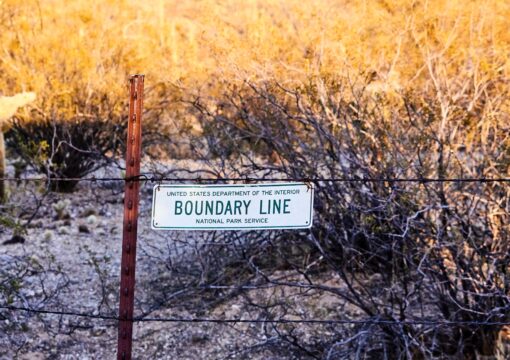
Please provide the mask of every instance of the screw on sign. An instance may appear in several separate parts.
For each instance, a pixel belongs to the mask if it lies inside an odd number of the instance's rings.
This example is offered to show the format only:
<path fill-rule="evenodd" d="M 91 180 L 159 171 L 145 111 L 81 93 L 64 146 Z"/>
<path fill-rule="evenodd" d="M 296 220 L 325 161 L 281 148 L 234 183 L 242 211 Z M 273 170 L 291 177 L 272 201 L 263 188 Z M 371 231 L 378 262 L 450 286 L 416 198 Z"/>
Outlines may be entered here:
<path fill-rule="evenodd" d="M 141 138 L 141 127 L 143 103 L 144 75 L 133 75 L 130 79 L 130 93 L 126 161 L 126 174 L 124 208 L 123 237 L 122 247 L 119 316 L 119 325 L 117 359 L 131 359 L 132 353 L 132 342 L 134 298 L 137 231 L 139 195 L 139 182 L 135 180 L 140 174 Z"/>
<path fill-rule="evenodd" d="M 153 230 L 244 230 L 265 229 L 269 230 L 282 229 L 304 229 L 312 227 L 313 213 L 313 197 L 314 189 L 313 185 L 297 182 L 287 183 L 251 184 L 223 184 L 195 185 L 186 184 L 180 185 L 161 184 L 155 186 L 153 191 L 152 226 Z"/>

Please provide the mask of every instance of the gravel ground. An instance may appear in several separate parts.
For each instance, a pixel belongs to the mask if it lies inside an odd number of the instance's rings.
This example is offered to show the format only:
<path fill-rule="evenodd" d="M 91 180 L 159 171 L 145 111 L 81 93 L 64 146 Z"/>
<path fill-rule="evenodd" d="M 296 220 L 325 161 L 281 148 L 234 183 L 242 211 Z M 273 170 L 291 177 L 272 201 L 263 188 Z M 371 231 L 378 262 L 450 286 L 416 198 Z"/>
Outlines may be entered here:
<path fill-rule="evenodd" d="M 0 229 L 0 280 L 15 289 L 16 295 L 12 304 L 34 308 L 116 316 L 117 312 L 123 211 L 123 183 L 112 182 L 99 184 L 81 183 L 73 194 L 48 193 L 45 197 L 37 184 L 12 185 L 9 205 L 2 211 L 9 217 L 23 219 L 23 223 L 34 216 L 23 233 L 23 242 L 3 244 L 13 239 L 13 231 L 4 227 Z M 204 233 L 158 232 L 149 228 L 153 185 L 145 184 L 141 190 L 135 315 L 146 311 L 151 318 L 183 318 L 248 319 L 266 318 L 267 312 L 253 304 L 274 304 L 277 313 L 282 301 L 286 301 L 285 308 L 291 309 L 286 318 L 346 318 L 359 319 L 362 315 L 358 310 L 341 303 L 339 298 L 323 293 L 303 293 L 294 288 L 259 289 L 236 295 L 209 307 L 194 308 L 191 304 L 153 306 L 172 276 L 166 267 L 168 259 L 184 257 L 194 245 L 203 240 Z M 134 325 L 133 355 L 135 359 L 306 359 L 315 358 L 304 351 L 298 352 L 290 345 L 292 338 L 282 341 L 282 332 L 311 344 L 342 332 L 343 328 L 320 325 L 302 325 L 298 326 L 238 323 L 233 324 L 166 322 L 139 322 Z M 7 313 L 0 310 L 0 359 L 115 359 L 117 338 L 116 321 L 69 316 L 28 314 L 21 311 Z M 317 275 L 321 284 L 337 288 L 344 286 L 341 280 L 328 272 Z M 21 278 L 16 284 L 9 280 L 9 276 Z M 285 270 L 274 276 L 289 277 Z M 37 202 L 41 204 L 36 213 Z"/>
<path fill-rule="evenodd" d="M 12 231 L 4 228 L 0 233 L 0 258 L 6 272 L 16 273 L 20 267 L 9 268 L 13 262 L 28 266 L 31 270 L 23 278 L 15 304 L 38 308 L 76 311 L 95 315 L 102 314 L 116 315 L 117 311 L 122 227 L 122 184 L 92 184 L 80 183 L 77 191 L 71 194 L 50 194 L 43 198 L 34 184 L 13 189 L 10 201 L 14 206 L 8 211 L 26 220 L 32 215 L 38 199 L 42 199 L 42 204 L 23 235 L 24 243 L 2 244 L 12 239 Z M 298 358 L 277 339 L 275 329 L 263 324 L 232 324 L 153 322 L 141 322 L 134 325 L 134 359 L 281 359 Z M 0 335 L 0 359 L 109 359 L 115 357 L 117 329 L 114 321 L 54 315 L 34 315 L 12 311 L 2 325 L 6 332 Z M 137 300 L 138 310 L 151 301 L 152 291 L 147 285 L 163 274 L 156 257 L 171 244 L 190 234 L 157 232 L 150 229 L 150 215 L 152 187 L 148 184 L 142 187 L 141 196 L 137 269 Z M 150 317 L 175 317 L 184 318 L 199 317 L 241 319 L 261 317 L 261 313 L 244 307 L 243 302 L 235 297 L 200 314 L 181 309 L 161 308 L 151 312 Z M 307 302 L 324 305 L 320 311 L 335 312 L 338 300 L 332 298 L 306 298 L 305 302 L 295 305 L 303 314 L 309 311 Z M 275 295 L 260 289 L 254 296 L 259 299 Z M 299 326 L 296 331 L 303 336 L 323 330 L 317 329 L 311 332 Z M 193 233 L 195 237 L 200 237 L 200 233 Z"/>

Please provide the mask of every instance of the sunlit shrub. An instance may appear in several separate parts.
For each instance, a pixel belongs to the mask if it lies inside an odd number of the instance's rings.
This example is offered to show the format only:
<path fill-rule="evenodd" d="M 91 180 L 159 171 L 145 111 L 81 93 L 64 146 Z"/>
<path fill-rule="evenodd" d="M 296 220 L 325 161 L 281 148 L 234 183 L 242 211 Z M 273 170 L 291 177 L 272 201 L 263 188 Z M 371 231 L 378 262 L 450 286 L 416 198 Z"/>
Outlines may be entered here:
<path fill-rule="evenodd" d="M 509 168 L 502 155 L 508 152 L 506 100 L 493 96 L 500 83 L 492 82 L 495 87 L 476 97 L 471 86 L 450 85 L 451 97 L 443 98 L 439 88 L 437 94 L 409 93 L 399 98 L 374 97 L 362 82 L 354 86 L 345 81 L 329 82 L 320 80 L 305 86 L 290 88 L 274 82 L 259 84 L 247 83 L 245 87 L 232 89 L 215 103 L 195 101 L 193 106 L 206 131 L 195 140 L 196 157 L 207 162 L 204 174 L 219 173 L 227 177 L 257 179 L 277 177 L 285 179 L 315 179 L 314 224 L 310 232 L 255 233 L 245 239 L 257 239 L 257 246 L 243 248 L 243 255 L 248 261 L 235 267 L 243 270 L 243 279 L 224 277 L 235 285 L 247 277 L 263 273 L 268 284 L 329 292 L 360 310 L 366 318 L 411 322 L 404 326 L 377 324 L 354 327 L 348 335 L 337 333 L 331 337 L 338 339 L 364 339 L 350 342 L 322 339 L 314 350 L 345 359 L 360 354 L 371 357 L 384 352 L 390 358 L 421 358 L 455 356 L 469 359 L 500 354 L 500 326 L 480 326 L 476 323 L 492 320 L 509 321 L 505 309 L 510 305 L 508 272 L 510 261 L 507 250 L 510 235 L 506 226 L 510 213 L 507 203 L 508 191 L 505 183 L 463 182 L 457 181 L 435 182 L 426 179 L 483 178 L 504 178 Z M 341 286 L 332 288 L 312 279 L 315 271 L 331 272 L 344 281 Z M 430 318 L 445 321 L 474 322 L 443 327 L 412 322 Z M 282 269 L 302 275 L 302 281 L 279 281 L 276 272 Z M 215 239 L 222 243 L 235 243 L 239 235 L 225 232 Z M 490 132 L 480 134 L 477 124 L 490 122 Z M 472 111 L 478 119 L 478 123 L 468 121 Z M 415 179 L 415 181 L 400 181 L 391 179 Z M 219 269 L 210 272 L 218 276 Z"/>
<path fill-rule="evenodd" d="M 58 121 L 46 119 L 25 122 L 21 120 L 16 120 L 8 133 L 7 143 L 13 152 L 28 164 L 43 174 L 47 175 L 48 179 L 71 178 L 76 180 L 66 181 L 55 180 L 50 182 L 52 189 L 65 192 L 72 191 L 80 178 L 100 168 L 114 155 L 118 155 L 125 141 L 122 135 L 126 133 L 124 124 L 98 119 L 80 118 L 73 121 Z"/>
<path fill-rule="evenodd" d="M 199 91 L 202 96 L 219 96 L 227 84 L 274 79 L 285 85 L 302 82 L 311 77 L 337 77 L 361 73 L 372 80 L 366 89 L 373 93 L 393 93 L 408 89 L 430 91 L 446 78 L 455 78 L 459 85 L 470 83 L 481 84 L 493 79 L 508 78 L 510 35 L 507 29 L 510 8 L 507 1 L 365 1 L 313 0 L 295 1 L 279 0 L 220 1 L 208 0 L 199 2 L 170 0 L 142 3 L 130 0 L 118 1 L 28 1 L 4 0 L 0 6 L 0 42 L 2 49 L 0 60 L 0 93 L 9 94 L 27 90 L 36 91 L 39 95 L 38 106 L 43 113 L 62 120 L 71 120 L 80 115 L 88 115 L 92 108 L 111 116 L 124 109 L 126 96 L 125 85 L 128 74 L 140 72 L 147 74 L 147 85 L 165 84 L 147 98 L 146 108 L 163 107 L 176 109 L 179 105 L 165 102 L 175 89 L 166 85 L 172 84 Z M 431 67 L 436 69 L 439 83 L 428 76 Z M 112 106 L 102 108 L 106 97 Z M 178 117 L 176 121 L 187 122 L 186 117 Z"/>

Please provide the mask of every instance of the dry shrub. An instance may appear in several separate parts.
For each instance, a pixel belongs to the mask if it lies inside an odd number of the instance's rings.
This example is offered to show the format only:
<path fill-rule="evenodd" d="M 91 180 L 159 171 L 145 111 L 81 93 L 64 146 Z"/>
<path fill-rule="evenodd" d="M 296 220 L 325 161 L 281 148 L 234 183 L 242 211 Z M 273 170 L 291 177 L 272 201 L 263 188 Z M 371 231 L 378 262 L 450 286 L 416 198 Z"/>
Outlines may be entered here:
<path fill-rule="evenodd" d="M 129 74 L 140 72 L 147 74 L 146 120 L 159 124 L 159 132 L 171 136 L 173 153 L 183 157 L 189 155 L 182 145 L 189 133 L 200 133 L 201 127 L 178 100 L 190 92 L 215 101 L 221 98 L 225 90 L 248 79 L 253 82 L 273 80 L 292 88 L 312 78 L 336 78 L 359 72 L 364 74 L 367 93 L 396 97 L 401 91 L 434 92 L 439 96 L 438 106 L 453 96 L 462 96 L 468 112 L 465 122 L 471 122 L 472 138 L 465 137 L 467 148 L 479 133 L 486 138 L 492 130 L 489 125 L 477 121 L 477 109 L 469 103 L 489 91 L 498 102 L 506 97 L 509 66 L 507 51 L 510 41 L 506 25 L 510 10 L 505 1 L 474 1 L 467 4 L 463 1 L 392 2 L 340 1 L 273 1 L 219 2 L 209 0 L 198 3 L 169 0 L 146 4 L 130 1 L 21 1 L 6 0 L 1 3 L 0 24 L 0 42 L 4 49 L 0 56 L 0 93 L 7 94 L 30 90 L 38 93 L 36 122 L 41 118 L 73 123 L 77 119 L 95 121 L 118 121 L 126 111 L 126 80 Z M 380 112 L 392 111 L 392 102 L 380 106 Z M 459 93 L 464 88 L 470 92 Z"/>
<path fill-rule="evenodd" d="M 0 41 L 3 50 L 0 56 L 0 93 L 7 94 L 28 90 L 38 92 L 40 110 L 54 118 L 70 121 L 81 114 L 88 115 L 90 108 L 97 108 L 114 117 L 123 111 L 126 97 L 124 85 L 128 74 L 145 72 L 150 88 L 160 83 L 165 84 L 146 104 L 147 108 L 157 107 L 171 95 L 170 83 L 201 91 L 202 96 L 217 96 L 224 92 L 225 84 L 238 84 L 248 77 L 252 81 L 273 79 L 287 85 L 315 76 L 326 77 L 361 70 L 374 79 L 371 89 L 392 92 L 407 88 L 428 89 L 432 87 L 424 58 L 443 65 L 437 75 L 441 78 L 464 80 L 470 79 L 477 85 L 508 76 L 509 66 L 507 52 L 510 41 L 507 26 L 510 10 L 506 1 L 372 1 L 315 0 L 295 1 L 279 0 L 270 2 L 258 0 L 220 2 L 212 0 L 196 2 L 172 0 L 161 0 L 145 4 L 133 1 L 28 1 L 4 0 L 0 6 Z M 103 109 L 105 97 L 110 105 Z M 185 116 L 177 120 L 185 123 Z"/>
<path fill-rule="evenodd" d="M 43 174 L 47 175 L 52 189 L 57 191 L 66 192 L 72 191 L 78 183 L 78 179 L 91 173 L 102 167 L 115 156 L 120 155 L 120 151 L 125 141 L 122 136 L 125 132 L 125 125 L 112 122 L 108 122 L 98 119 L 83 118 L 72 121 L 52 121 L 47 119 L 25 122 L 19 120 L 14 122 L 8 134 L 8 144 L 12 151 L 27 164 Z M 75 180 L 51 180 L 60 178 L 71 178 Z"/>
<path fill-rule="evenodd" d="M 355 327 L 350 334 L 351 341 L 345 341 L 345 333 L 339 333 L 315 345 L 333 357 L 360 354 L 370 357 L 385 352 L 389 358 L 418 358 L 443 357 L 474 358 L 478 355 L 493 356 L 500 353 L 500 325 L 483 326 L 486 321 L 508 321 L 510 258 L 508 254 L 508 188 L 504 182 L 430 182 L 428 178 L 503 178 L 508 170 L 508 139 L 505 130 L 509 115 L 504 112 L 509 100 L 496 97 L 503 83 L 494 80 L 482 85 L 486 92 L 476 92 L 476 87 L 437 82 L 437 86 L 428 93 L 404 92 L 399 97 L 367 91 L 365 80 L 318 80 L 297 88 L 288 88 L 278 83 L 247 83 L 245 87 L 232 89 L 218 102 L 196 99 L 191 102 L 203 124 L 205 134 L 195 139 L 194 148 L 199 158 L 215 173 L 229 177 L 255 178 L 276 177 L 308 179 L 321 178 L 348 178 L 355 181 L 316 181 L 315 217 L 312 232 L 261 234 L 259 247 L 245 247 L 243 257 L 255 278 L 269 284 L 330 292 L 362 311 L 367 319 L 409 321 L 407 325 L 380 324 Z M 346 286 L 326 290 L 318 277 L 312 275 L 316 272 L 334 271 Z M 282 269 L 302 274 L 302 281 L 284 281 L 273 273 Z M 469 323 L 444 326 L 419 323 L 427 319 Z M 237 235 L 223 233 L 218 242 L 238 241 Z M 432 67 L 429 76 L 435 81 L 436 68 Z M 414 182 L 391 181 L 395 179 L 419 179 Z M 271 251 L 264 251 L 268 243 L 272 244 Z M 296 346 L 310 346 L 297 340 Z"/>

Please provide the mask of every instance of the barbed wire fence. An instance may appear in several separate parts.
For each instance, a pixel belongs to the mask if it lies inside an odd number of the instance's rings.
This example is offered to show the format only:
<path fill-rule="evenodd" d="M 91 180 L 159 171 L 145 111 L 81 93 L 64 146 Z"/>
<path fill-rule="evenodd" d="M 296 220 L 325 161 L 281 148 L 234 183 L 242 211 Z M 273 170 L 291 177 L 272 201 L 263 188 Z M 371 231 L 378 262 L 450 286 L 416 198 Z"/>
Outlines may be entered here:
<path fill-rule="evenodd" d="M 365 319 L 341 318 L 333 319 L 309 318 L 286 318 L 285 314 L 272 314 L 264 318 L 219 318 L 203 316 L 149 316 L 155 309 L 145 310 L 145 314 L 127 320 L 134 323 L 149 323 L 153 322 L 191 324 L 205 323 L 230 325 L 247 324 L 278 325 L 344 325 L 364 327 L 369 326 L 396 326 L 400 328 L 412 326 L 424 326 L 436 329 L 447 327 L 456 328 L 468 327 L 473 331 L 477 328 L 485 329 L 489 327 L 499 328 L 510 325 L 510 320 L 504 315 L 510 309 L 510 305 L 498 307 L 495 313 L 478 313 L 475 319 L 460 320 L 458 319 L 450 320 L 424 315 L 416 319 L 408 318 L 400 319 L 396 316 L 390 316 L 379 313 Z M 115 177 L 58 178 L 30 177 L 25 178 L 17 177 L 9 177 L 0 179 L 0 181 L 18 183 L 47 183 L 53 181 L 80 181 L 88 183 L 137 182 L 153 186 L 167 182 L 218 183 L 239 182 L 243 183 L 266 182 L 309 182 L 318 185 L 329 183 L 379 183 L 389 186 L 398 183 L 414 183 L 420 185 L 443 183 L 467 183 L 490 184 L 498 183 L 505 184 L 510 183 L 510 178 L 337 178 L 322 178 L 318 177 L 306 178 L 272 177 L 209 177 L 163 176 L 159 174 L 146 173 L 139 176 L 130 178 Z M 23 312 L 40 315 L 54 315 L 65 317 L 85 318 L 91 320 L 100 320 L 116 322 L 122 320 L 117 316 L 95 312 L 83 312 L 70 309 L 55 308 L 44 306 L 20 306 L 11 304 L 4 298 L 3 304 L 0 304 L 0 309 L 10 312 Z M 204 289 L 210 289 L 233 288 L 238 293 L 244 290 L 257 289 L 264 289 L 265 285 L 259 283 L 252 285 L 235 284 L 231 286 L 225 286 L 214 284 L 210 286 L 202 284 L 194 287 Z M 266 284 L 277 286 L 289 286 L 304 287 L 303 283 L 295 282 L 281 282 L 266 278 Z M 266 276 L 260 266 L 251 264 L 263 279 Z M 309 287 L 326 291 L 331 290 L 314 284 Z M 164 302 L 155 307 L 164 307 Z M 317 186 L 317 191 L 321 192 L 321 186 Z M 508 298 L 507 294 L 503 292 L 502 296 Z M 232 244 L 232 241 L 225 241 L 226 244 Z M 481 296 L 490 297 L 489 293 Z M 245 235 L 235 235 L 241 238 Z M 249 263 L 250 259 L 244 259 Z M 94 328 L 93 324 L 88 326 Z"/>
<path fill-rule="evenodd" d="M 134 322 L 168 322 L 191 323 L 217 323 L 234 324 L 251 323 L 258 324 L 262 323 L 279 324 L 372 324 L 395 325 L 421 325 L 444 326 L 474 325 L 475 326 L 503 326 L 510 325 L 510 321 L 452 321 L 436 320 L 432 319 L 428 320 L 406 320 L 402 321 L 396 320 L 372 319 L 362 320 L 332 320 L 310 319 L 301 320 L 285 319 L 223 319 L 203 318 L 153 317 L 136 317 L 128 320 Z M 110 320 L 125 320 L 117 316 L 101 315 L 96 315 L 89 313 L 84 313 L 69 311 L 61 311 L 11 306 L 0 306 L 1 309 L 13 311 L 22 311 L 40 314 L 71 316 L 82 317 L 93 319 Z"/>
<path fill-rule="evenodd" d="M 136 324 L 135 353 L 148 358 L 197 358 L 392 359 L 505 357 L 501 344 L 510 322 L 510 254 L 507 113 L 494 113 L 489 92 L 474 106 L 464 89 L 447 101 L 438 103 L 435 96 L 419 101 L 407 95 L 387 113 L 384 100 L 365 93 L 366 84 L 353 82 L 289 89 L 284 84 L 247 82 L 242 88 L 229 89 L 216 100 L 184 91 L 171 98 L 182 105 L 197 127 L 176 123 L 182 114 L 168 110 L 169 103 L 156 98 L 144 124 L 143 169 L 141 176 L 120 176 L 134 156 L 128 153 L 125 165 L 120 158 L 131 141 L 123 143 L 129 124 L 140 123 L 140 117 L 121 116 L 115 121 L 81 119 L 77 125 L 46 119 L 28 124 L 15 120 L 7 146 L 40 176 L 15 176 L 27 173 L 22 170 L 0 180 L 17 185 L 13 200 L 0 207 L 0 221 L 16 234 L 31 234 L 26 247 L 14 247 L 0 253 L 0 343 L 15 356 L 44 330 L 53 340 L 54 347 L 63 346 L 85 353 L 89 344 L 115 328 L 122 321 Z M 205 184 L 276 182 L 302 182 L 315 184 L 314 227 L 297 231 L 221 231 L 156 234 L 148 228 L 152 187 L 169 182 Z M 115 304 L 119 303 L 119 230 L 123 185 L 136 182 L 141 188 L 139 262 L 134 316 L 118 318 Z M 72 233 L 64 228 L 76 218 L 98 213 L 102 226 L 93 232 L 83 224 Z M 114 352 L 114 342 L 106 336 L 99 353 L 91 357 L 110 357 Z M 65 236 L 48 244 L 46 231 L 62 232 Z M 117 173 L 91 175 L 114 162 Z M 470 119 L 481 117 L 490 125 L 482 131 Z M 176 130 L 162 137 L 162 123 L 172 123 Z M 69 195 L 54 190 L 72 190 L 78 182 L 88 184 Z M 44 328 L 33 327 L 30 316 L 36 316 Z M 51 340 L 43 339 L 44 351 L 52 351 Z M 164 325 L 172 326 L 172 335 L 161 334 Z M 179 325 L 195 331 L 187 335 Z M 157 144 L 151 156 L 147 146 Z M 61 333 L 68 339 L 56 344 Z M 51 145 L 45 153 L 39 144 Z"/>

